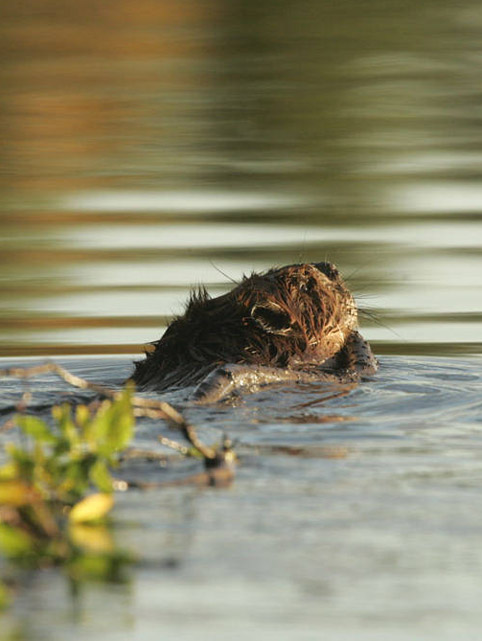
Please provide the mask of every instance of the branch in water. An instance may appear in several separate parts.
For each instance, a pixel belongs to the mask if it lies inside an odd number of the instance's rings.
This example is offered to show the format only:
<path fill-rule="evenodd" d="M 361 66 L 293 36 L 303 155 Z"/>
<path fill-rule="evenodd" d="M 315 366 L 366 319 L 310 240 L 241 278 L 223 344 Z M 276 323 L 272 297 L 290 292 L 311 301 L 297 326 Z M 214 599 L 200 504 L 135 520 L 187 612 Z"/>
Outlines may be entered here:
<path fill-rule="evenodd" d="M 194 426 L 190 425 L 178 411 L 167 402 L 133 396 L 132 401 L 135 415 L 153 418 L 160 418 L 166 420 L 170 426 L 180 430 L 192 446 L 201 453 L 206 460 L 216 461 L 218 454 L 216 450 L 202 443 L 199 439 Z M 66 382 L 74 387 L 90 390 L 112 400 L 120 399 L 121 393 L 100 384 L 90 382 L 70 372 L 56 363 L 47 363 L 27 368 L 16 367 L 0 369 L 0 377 L 12 377 L 24 379 L 31 378 L 46 373 L 54 373 Z M 174 441 L 167 439 L 165 444 L 180 452 L 184 446 L 177 444 L 173 446 Z M 8 420 L 3 429 L 10 427 Z M 172 444 L 167 445 L 167 441 Z"/>

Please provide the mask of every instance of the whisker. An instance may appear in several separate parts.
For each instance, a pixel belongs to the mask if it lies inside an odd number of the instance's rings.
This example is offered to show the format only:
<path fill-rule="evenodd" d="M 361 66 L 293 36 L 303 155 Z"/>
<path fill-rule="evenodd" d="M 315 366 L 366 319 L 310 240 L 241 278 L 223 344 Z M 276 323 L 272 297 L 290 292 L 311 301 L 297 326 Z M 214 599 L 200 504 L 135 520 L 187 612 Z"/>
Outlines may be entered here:
<path fill-rule="evenodd" d="M 222 270 L 211 260 L 209 262 L 215 270 L 226 278 L 234 284 L 238 284 L 238 282 L 234 279 L 228 275 Z"/>
<path fill-rule="evenodd" d="M 368 318 L 372 321 L 377 325 L 387 330 L 393 334 L 400 339 L 404 338 L 394 330 L 394 329 L 382 322 L 375 311 L 365 308 L 358 309 L 359 313 L 362 317 L 364 316 Z"/>

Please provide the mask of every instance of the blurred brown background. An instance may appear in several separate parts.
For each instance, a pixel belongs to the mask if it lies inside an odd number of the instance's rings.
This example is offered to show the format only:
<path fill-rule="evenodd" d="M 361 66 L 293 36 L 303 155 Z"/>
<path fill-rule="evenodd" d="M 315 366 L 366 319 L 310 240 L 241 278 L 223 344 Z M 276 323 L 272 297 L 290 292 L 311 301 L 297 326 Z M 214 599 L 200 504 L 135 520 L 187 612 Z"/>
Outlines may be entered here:
<path fill-rule="evenodd" d="M 274 264 L 329 258 L 339 264 L 364 306 L 376 311 L 377 320 L 365 319 L 366 333 L 380 351 L 414 353 L 481 352 L 480 213 L 482 209 L 481 13 L 476 2 L 444 4 L 437 2 L 249 2 L 122 0 L 75 2 L 29 0 L 2 5 L 0 28 L 0 118 L 1 144 L 0 190 L 2 251 L 0 257 L 0 355 L 14 356 L 38 354 L 135 352 L 144 342 L 158 337 L 169 317 L 181 309 L 189 287 L 203 281 L 216 293 L 230 286 L 218 269 L 233 277 Z"/>

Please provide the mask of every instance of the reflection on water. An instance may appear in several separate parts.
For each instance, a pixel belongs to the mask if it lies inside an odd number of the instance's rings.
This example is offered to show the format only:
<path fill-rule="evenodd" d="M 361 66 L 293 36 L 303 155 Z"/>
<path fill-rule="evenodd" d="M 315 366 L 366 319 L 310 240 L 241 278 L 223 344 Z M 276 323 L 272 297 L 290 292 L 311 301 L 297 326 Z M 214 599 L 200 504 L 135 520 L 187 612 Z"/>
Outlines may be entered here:
<path fill-rule="evenodd" d="M 119 191 L 111 191 L 87 193 L 79 192 L 66 197 L 64 203 L 60 202 L 60 207 L 76 211 L 111 212 L 117 214 L 124 212 L 157 212 L 166 214 L 199 213 L 209 214 L 218 213 L 256 211 L 267 209 L 290 208 L 303 204 L 302 200 L 298 201 L 294 196 L 263 193 L 237 193 L 216 191 L 196 190 L 174 192 L 164 191 Z"/>
<path fill-rule="evenodd" d="M 396 0 L 320 2 L 221 2 L 217 0 L 89 0 L 75 3 L 71 0 L 4 2 L 0 27 L 1 157 L 0 182 L 0 356 L 139 353 L 143 343 L 158 338 L 171 317 L 181 310 L 190 288 L 204 282 L 217 295 L 246 273 L 298 261 L 336 261 L 365 310 L 362 330 L 383 360 L 379 378 L 348 397 L 294 411 L 301 398 L 287 393 L 275 401 L 261 394 L 241 408 L 201 413 L 194 417 L 215 440 L 225 428 L 244 441 L 246 462 L 232 491 L 125 497 L 118 516 L 126 539 L 142 541 L 143 552 L 161 549 L 155 565 L 138 569 L 134 586 L 89 588 L 68 606 L 60 578 L 42 574 L 0 626 L 0 639 L 114 638 L 128 630 L 129 638 L 203 639 L 272 638 L 313 640 L 321 629 L 333 639 L 427 639 L 466 639 L 480 629 L 480 520 L 474 507 L 479 495 L 480 361 L 409 359 L 397 355 L 481 353 L 481 222 L 482 202 L 481 15 L 479 3 Z M 320 443 L 353 448 L 347 460 L 304 459 L 279 453 L 286 447 L 320 448 Z M 88 359 L 76 370 L 107 381 L 110 360 L 99 366 Z M 51 379 L 39 388 L 49 402 L 56 396 Z M 115 365 L 117 382 L 130 372 L 127 362 Z M 140 443 L 151 446 L 155 436 L 141 427 Z M 19 389 L 11 387 L 2 399 L 11 405 Z"/>
<path fill-rule="evenodd" d="M 222 292 L 230 286 L 228 279 L 276 264 L 329 258 L 338 263 L 365 305 L 377 312 L 365 318 L 366 331 L 379 352 L 480 352 L 481 334 L 480 212 L 482 208 L 479 39 L 471 1 L 441 10 L 438 3 L 373 2 L 368 10 L 353 1 L 331 5 L 278 3 L 275 11 L 267 4 L 225 4 L 213 0 L 154 3 L 150 1 L 76 4 L 48 1 L 41 12 L 10 5 L 0 27 L 3 163 L 0 179 L 2 256 L 0 262 L 0 355 L 138 352 L 142 343 L 157 337 L 170 316 L 180 310 L 190 287 L 204 281 Z"/>

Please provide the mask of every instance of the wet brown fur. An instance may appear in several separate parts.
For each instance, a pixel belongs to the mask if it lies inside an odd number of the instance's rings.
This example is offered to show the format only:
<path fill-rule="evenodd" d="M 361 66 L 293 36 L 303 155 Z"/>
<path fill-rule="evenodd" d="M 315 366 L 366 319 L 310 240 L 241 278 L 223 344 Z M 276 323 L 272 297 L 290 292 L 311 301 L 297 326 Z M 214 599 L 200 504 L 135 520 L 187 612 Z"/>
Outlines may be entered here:
<path fill-rule="evenodd" d="M 273 367 L 307 369 L 343 353 L 343 347 L 348 336 L 357 326 L 357 312 L 355 302 L 335 267 L 329 263 L 292 265 L 245 277 L 232 291 L 212 299 L 203 287 L 192 294 L 184 314 L 173 321 L 145 359 L 136 363 L 132 378 L 140 387 L 161 390 L 174 386 L 195 385 L 218 366 L 226 363 L 263 365 Z"/>

